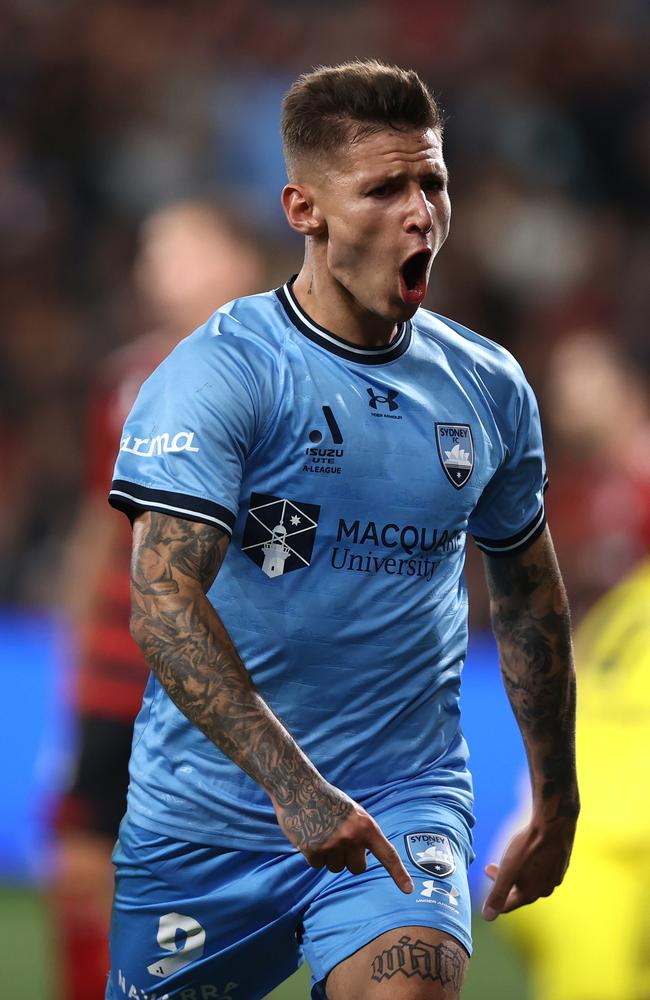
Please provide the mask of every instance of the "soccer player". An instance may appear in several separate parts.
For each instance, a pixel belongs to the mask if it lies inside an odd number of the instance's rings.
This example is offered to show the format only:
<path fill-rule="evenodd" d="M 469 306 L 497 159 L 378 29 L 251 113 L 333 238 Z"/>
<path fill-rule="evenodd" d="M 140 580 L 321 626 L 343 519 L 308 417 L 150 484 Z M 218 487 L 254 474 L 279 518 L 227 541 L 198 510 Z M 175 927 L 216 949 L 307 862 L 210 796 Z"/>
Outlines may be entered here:
<path fill-rule="evenodd" d="M 62 576 L 65 611 L 74 627 L 78 665 L 73 709 L 78 721 L 78 747 L 70 785 L 58 804 L 55 870 L 51 888 L 62 994 L 66 1000 L 99 1000 L 105 993 L 113 875 L 110 859 L 125 806 L 132 730 L 149 671 L 141 653 L 129 634 L 131 533 L 126 521 L 106 504 L 119 434 L 141 384 L 186 333 L 188 322 L 201 323 L 218 303 L 258 287 L 262 268 L 259 254 L 237 221 L 214 202 L 204 199 L 168 203 L 151 214 L 142 224 L 134 271 L 137 304 L 145 319 L 145 333 L 106 358 L 92 395 L 88 424 L 88 472 L 86 488 Z"/>
<path fill-rule="evenodd" d="M 134 738 L 128 805 L 114 856 L 117 871 L 112 934 L 112 968 L 106 997 L 254 1000 L 264 996 L 307 958 L 313 974 L 312 997 L 333 1000 L 451 1000 L 460 994 L 471 947 L 467 867 L 471 860 L 472 790 L 459 714 L 460 678 L 467 636 L 463 558 L 468 531 L 483 550 L 504 679 L 528 751 L 535 807 L 532 818 L 491 871 L 495 881 L 484 912 L 488 919 L 553 891 L 568 864 L 578 810 L 574 757 L 574 684 L 567 605 L 543 510 L 544 463 L 537 405 L 518 365 L 506 351 L 458 324 L 422 309 L 432 263 L 448 232 L 450 211 L 439 108 L 417 74 L 371 61 L 319 69 L 298 79 L 284 101 L 283 132 L 289 180 L 281 195 L 288 222 L 306 241 L 301 272 L 276 291 L 232 301 L 177 347 L 144 386 L 126 423 L 110 499 L 134 521 L 131 629 L 152 669 Z"/>

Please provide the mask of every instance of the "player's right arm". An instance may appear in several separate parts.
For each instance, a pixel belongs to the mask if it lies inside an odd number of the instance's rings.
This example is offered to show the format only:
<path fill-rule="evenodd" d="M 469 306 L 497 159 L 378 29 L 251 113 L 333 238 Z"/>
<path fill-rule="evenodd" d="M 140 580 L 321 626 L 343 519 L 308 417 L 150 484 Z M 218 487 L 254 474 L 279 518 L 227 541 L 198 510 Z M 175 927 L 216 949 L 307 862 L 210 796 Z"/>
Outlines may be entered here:
<path fill-rule="evenodd" d="M 384 866 L 402 891 L 410 892 L 414 886 L 398 855 L 369 814 L 361 806 L 325 780 L 262 698 L 237 652 L 221 620 L 206 596 L 226 556 L 229 535 L 214 526 L 146 510 L 135 519 L 131 579 L 132 601 L 131 632 L 164 689 L 182 713 L 218 747 L 257 782 L 271 798 L 282 831 L 313 867 L 360 874 L 366 867 L 365 850 L 369 849 Z"/>

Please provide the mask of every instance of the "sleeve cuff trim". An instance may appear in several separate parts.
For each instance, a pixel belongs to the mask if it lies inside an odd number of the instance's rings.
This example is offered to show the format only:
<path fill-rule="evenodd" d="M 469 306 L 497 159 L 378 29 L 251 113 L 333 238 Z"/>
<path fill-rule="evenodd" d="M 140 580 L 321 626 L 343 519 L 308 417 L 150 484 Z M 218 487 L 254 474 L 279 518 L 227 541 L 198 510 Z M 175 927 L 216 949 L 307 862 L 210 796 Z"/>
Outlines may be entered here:
<path fill-rule="evenodd" d="M 115 480 L 109 494 L 109 504 L 133 517 L 134 510 L 152 510 L 216 525 L 231 536 L 237 516 L 221 505 L 205 499 L 146 487 L 125 481 Z"/>
<path fill-rule="evenodd" d="M 546 524 L 545 508 L 541 507 L 533 520 L 517 534 L 502 540 L 497 540 L 474 537 L 477 547 L 488 554 L 511 554 L 515 551 L 525 549 L 542 533 Z"/>

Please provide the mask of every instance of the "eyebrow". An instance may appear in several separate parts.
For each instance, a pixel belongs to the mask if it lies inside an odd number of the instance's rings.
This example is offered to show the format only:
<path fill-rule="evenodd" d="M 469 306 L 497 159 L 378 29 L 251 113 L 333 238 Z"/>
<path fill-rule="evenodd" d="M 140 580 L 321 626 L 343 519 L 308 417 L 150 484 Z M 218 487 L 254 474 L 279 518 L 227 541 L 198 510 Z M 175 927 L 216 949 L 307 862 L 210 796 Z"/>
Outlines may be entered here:
<path fill-rule="evenodd" d="M 374 174 L 364 179 L 364 183 L 375 184 L 390 181 L 399 181 L 409 176 L 408 172 L 400 169 L 394 171 L 388 170 Z M 448 184 L 450 177 L 448 169 L 443 166 L 437 166 L 427 170 L 424 174 L 421 175 L 420 180 L 433 179 L 442 180 Z"/>
<path fill-rule="evenodd" d="M 427 177 L 433 177 L 437 179 L 441 179 L 448 183 L 450 177 L 449 172 L 445 165 L 439 167 L 435 167 L 428 171 L 424 176 Z"/>

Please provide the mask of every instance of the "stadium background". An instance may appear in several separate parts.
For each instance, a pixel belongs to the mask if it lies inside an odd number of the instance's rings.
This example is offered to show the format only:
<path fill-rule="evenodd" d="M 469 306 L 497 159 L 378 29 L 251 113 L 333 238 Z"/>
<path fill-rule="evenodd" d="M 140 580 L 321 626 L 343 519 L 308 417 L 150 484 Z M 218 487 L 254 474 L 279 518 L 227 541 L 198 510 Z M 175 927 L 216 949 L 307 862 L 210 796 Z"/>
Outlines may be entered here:
<path fill-rule="evenodd" d="M 576 618 L 649 549 L 650 429 L 648 394 L 650 111 L 647 71 L 650 12 L 645 0 L 536 2 L 532 0 L 377 0 L 338 2 L 179 0 L 13 0 L 0 13 L 0 634 L 2 797 L 0 801 L 0 976 L 11 997 L 54 1000 L 54 958 L 40 888 L 48 870 L 48 819 L 75 735 L 65 698 L 74 659 L 59 603 L 60 567 L 82 489 L 85 415 L 92 376 L 107 353 L 136 334 L 141 321 L 132 291 L 131 270 L 139 223 L 150 211 L 176 198 L 215 196 L 238 207 L 266 253 L 268 288 L 298 268 L 301 248 L 281 216 L 278 194 L 284 179 L 277 131 L 281 96 L 297 73 L 318 64 L 371 55 L 417 68 L 441 96 L 448 119 L 446 146 L 454 208 L 451 237 L 434 269 L 429 305 L 513 349 L 539 396 L 545 425 L 550 477 L 550 518 Z M 473 892 L 481 897 L 480 865 L 517 799 L 523 756 L 500 688 L 492 644 L 485 637 L 487 610 L 473 557 L 469 566 L 473 644 L 466 672 L 466 726 L 474 749 L 479 823 Z M 524 974 L 494 928 L 478 925 L 476 958 L 466 996 L 524 1000 Z M 306 996 L 304 986 L 277 992 L 278 997 Z"/>

